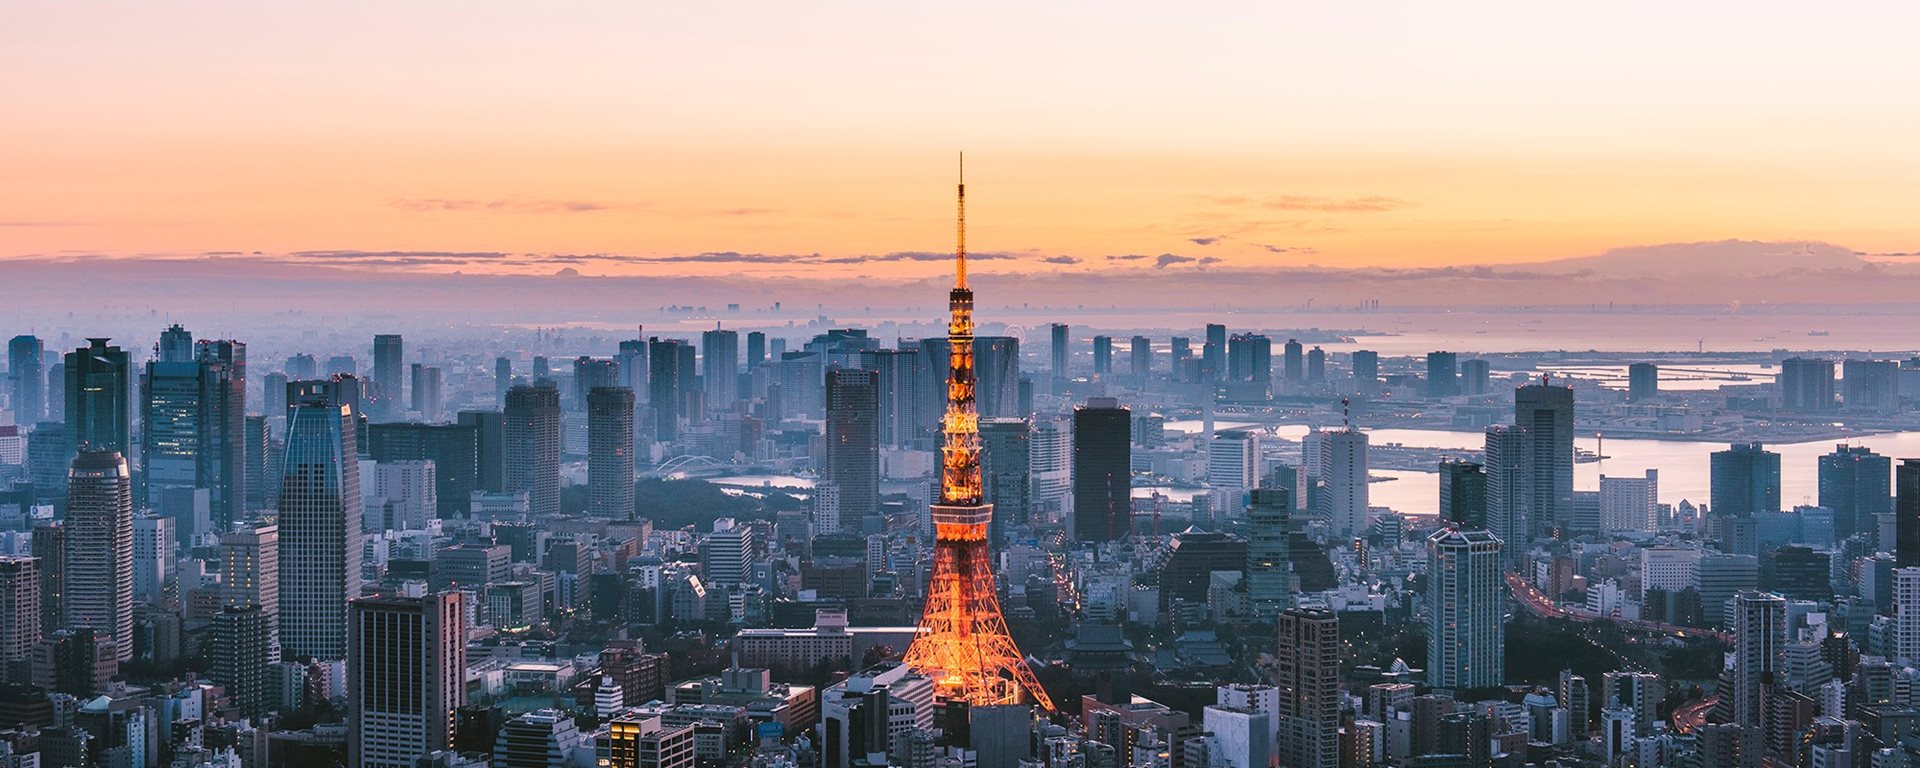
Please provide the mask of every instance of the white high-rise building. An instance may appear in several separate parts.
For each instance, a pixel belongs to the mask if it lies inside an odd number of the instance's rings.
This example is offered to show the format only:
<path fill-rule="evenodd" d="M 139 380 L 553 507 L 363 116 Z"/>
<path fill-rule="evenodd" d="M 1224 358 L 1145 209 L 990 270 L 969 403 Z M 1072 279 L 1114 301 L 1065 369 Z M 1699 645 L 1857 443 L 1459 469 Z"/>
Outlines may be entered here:
<path fill-rule="evenodd" d="M 288 421 L 283 472 L 280 479 L 279 514 L 280 637 L 284 650 L 295 655 L 328 660 L 344 659 L 347 652 L 347 604 L 360 594 L 362 548 L 361 505 L 355 431 L 351 408 L 318 397 L 296 404 Z"/>
<path fill-rule="evenodd" d="M 1688 547 L 1657 546 L 1640 549 L 1641 571 L 1641 604 L 1645 604 L 1647 590 L 1658 588 L 1665 590 L 1670 594 L 1676 594 L 1697 584 L 1701 550 Z"/>
<path fill-rule="evenodd" d="M 1271 685 L 1231 684 L 1216 687 L 1216 706 L 1241 709 L 1267 715 L 1269 732 L 1277 738 L 1280 722 L 1280 712 L 1279 689 Z"/>
<path fill-rule="evenodd" d="M 273 523 L 255 523 L 243 524 L 224 535 L 221 542 L 223 557 L 221 577 L 222 603 L 228 606 L 258 606 L 268 627 L 269 658 L 279 658 L 279 597 L 280 581 L 279 558 L 280 550 L 278 526 Z"/>
<path fill-rule="evenodd" d="M 1369 510 L 1368 438 L 1366 433 L 1349 427 L 1335 430 L 1313 431 L 1306 436 L 1309 473 L 1322 485 L 1320 514 L 1330 522 L 1333 533 L 1343 539 L 1364 535 L 1370 525 Z"/>
<path fill-rule="evenodd" d="M 1427 674 L 1431 687 L 1453 689 L 1499 686 L 1504 683 L 1505 613 L 1502 555 L 1503 543 L 1490 532 L 1477 530 L 1443 530 L 1428 539 L 1429 643 Z"/>
<path fill-rule="evenodd" d="M 1906 567 L 1893 569 L 1893 604 L 1895 616 L 1895 639 L 1893 655 L 1896 660 L 1910 664 L 1920 663 L 1920 567 Z"/>
<path fill-rule="evenodd" d="M 90 627 L 113 641 L 117 658 L 124 663 L 132 656 L 134 575 L 132 494 L 129 467 L 119 452 L 112 450 L 96 451 L 83 447 L 71 464 L 68 481 L 68 504 L 65 523 L 65 619 L 69 627 Z"/>
<path fill-rule="evenodd" d="M 369 517 L 379 513 L 384 519 L 366 521 L 379 530 L 425 530 L 428 521 L 437 518 L 436 468 L 432 460 L 381 461 L 374 466 L 372 496 L 381 507 L 368 509 Z"/>
<path fill-rule="evenodd" d="M 1601 510 L 1601 523 L 1605 531 L 1650 532 L 1657 530 L 1658 500 L 1658 470 L 1647 469 L 1643 478 L 1601 475 L 1599 487 L 1599 499 Z"/>
<path fill-rule="evenodd" d="M 146 515 L 135 518 L 133 534 L 134 578 L 134 595 L 137 602 L 156 603 L 162 599 L 171 574 L 174 556 L 175 522 L 173 518 Z"/>
<path fill-rule="evenodd" d="M 1071 421 L 1063 419 L 1040 419 L 1034 422 L 1029 451 L 1029 462 L 1032 514 L 1035 520 L 1062 521 L 1072 507 L 1072 436 Z"/>
<path fill-rule="evenodd" d="M 1532 441 L 1523 428 L 1511 425 L 1496 425 L 1486 428 L 1483 463 L 1487 475 L 1486 486 L 1487 522 L 1489 531 L 1504 542 L 1513 542 L 1513 555 L 1526 549 L 1526 543 L 1530 541 L 1533 522 L 1533 487 Z"/>
<path fill-rule="evenodd" d="M 452 749 L 456 711 L 465 704 L 466 628 L 463 592 L 448 592 L 420 597 L 378 597 L 353 600 L 348 627 L 349 649 L 346 668 L 349 727 L 350 764 L 370 768 L 412 768 L 420 755 Z"/>
<path fill-rule="evenodd" d="M 1203 711 L 1203 728 L 1214 736 L 1221 748 L 1216 764 L 1230 768 L 1263 768 L 1270 766 L 1274 752 L 1273 748 L 1274 734 L 1269 728 L 1270 723 L 1268 714 L 1237 707 L 1209 705 Z"/>
<path fill-rule="evenodd" d="M 1207 484 L 1213 488 L 1228 491 L 1236 496 L 1248 490 L 1258 487 L 1260 478 L 1259 466 L 1261 457 L 1258 432 L 1234 430 L 1220 432 L 1208 445 Z"/>

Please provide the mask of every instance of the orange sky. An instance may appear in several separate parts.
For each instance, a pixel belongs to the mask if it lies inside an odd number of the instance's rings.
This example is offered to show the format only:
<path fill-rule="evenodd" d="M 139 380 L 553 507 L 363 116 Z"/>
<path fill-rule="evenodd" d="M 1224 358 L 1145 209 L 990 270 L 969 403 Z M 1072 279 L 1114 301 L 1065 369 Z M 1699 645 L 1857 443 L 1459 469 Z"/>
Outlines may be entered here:
<path fill-rule="evenodd" d="M 1417 5 L 1220 3 L 1200 11 L 1148 3 L 975 4 L 948 10 L 880 3 L 773 4 L 719 9 L 704 4 L 584 3 L 552 8 L 505 2 L 319 5 L 214 3 L 98 5 L 29 1 L 0 6 L 0 75 L 8 105 L 0 141 L 0 257 L 74 253 L 292 252 L 314 250 L 624 254 L 628 260 L 579 262 L 587 274 L 823 270 L 918 276 L 944 267 L 914 260 L 774 267 L 718 258 L 672 262 L 699 253 L 863 255 L 950 249 L 953 152 L 968 151 L 972 249 L 1012 253 L 980 270 L 1077 269 L 1108 254 L 1178 254 L 1230 264 L 1429 265 L 1526 261 L 1589 254 L 1617 246 L 1730 238 L 1828 241 L 1871 252 L 1920 250 L 1912 213 L 1920 210 L 1920 76 L 1907 39 L 1920 13 L 1903 4 L 1644 4 L 1436 3 Z"/>

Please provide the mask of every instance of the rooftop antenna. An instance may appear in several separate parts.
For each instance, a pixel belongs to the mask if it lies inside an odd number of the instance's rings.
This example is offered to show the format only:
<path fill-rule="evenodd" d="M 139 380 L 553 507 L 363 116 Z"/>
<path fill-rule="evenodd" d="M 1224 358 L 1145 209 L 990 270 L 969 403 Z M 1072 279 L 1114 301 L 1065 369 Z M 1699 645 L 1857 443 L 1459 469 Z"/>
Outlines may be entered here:
<path fill-rule="evenodd" d="M 967 284 L 965 233 L 966 229 L 965 220 L 964 151 L 959 156 L 957 195 L 957 208 L 956 257 L 957 270 L 956 279 L 956 288 L 965 288 Z"/>

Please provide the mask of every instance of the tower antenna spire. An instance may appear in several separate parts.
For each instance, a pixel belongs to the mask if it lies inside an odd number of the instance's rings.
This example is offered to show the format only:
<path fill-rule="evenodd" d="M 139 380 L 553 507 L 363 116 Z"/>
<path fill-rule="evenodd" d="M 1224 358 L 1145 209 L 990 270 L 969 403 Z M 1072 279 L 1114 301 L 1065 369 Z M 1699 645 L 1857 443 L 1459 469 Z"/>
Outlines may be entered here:
<path fill-rule="evenodd" d="M 959 171 L 957 191 L 956 271 L 956 288 L 967 288 L 967 282 L 965 201 L 964 166 L 964 152 L 961 152 L 959 158 Z"/>

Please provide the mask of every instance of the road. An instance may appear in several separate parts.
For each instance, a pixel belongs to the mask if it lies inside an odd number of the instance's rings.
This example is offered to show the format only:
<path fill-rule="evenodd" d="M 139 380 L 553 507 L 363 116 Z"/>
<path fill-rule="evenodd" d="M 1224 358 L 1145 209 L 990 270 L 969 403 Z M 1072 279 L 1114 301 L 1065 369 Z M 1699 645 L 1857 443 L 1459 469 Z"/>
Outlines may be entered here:
<path fill-rule="evenodd" d="M 1729 633 L 1649 621 L 1614 618 L 1558 605 L 1516 573 L 1507 573 L 1506 578 L 1511 593 L 1520 604 L 1536 615 L 1585 622 L 1607 621 L 1628 629 L 1667 635 L 1680 638 L 1709 636 L 1732 644 L 1734 637 Z"/>
<path fill-rule="evenodd" d="M 1704 724 L 1706 715 L 1717 701 L 1717 695 L 1709 695 L 1703 698 L 1692 701 L 1682 705 L 1673 712 L 1672 721 L 1677 731 L 1683 734 L 1690 734 Z"/>

